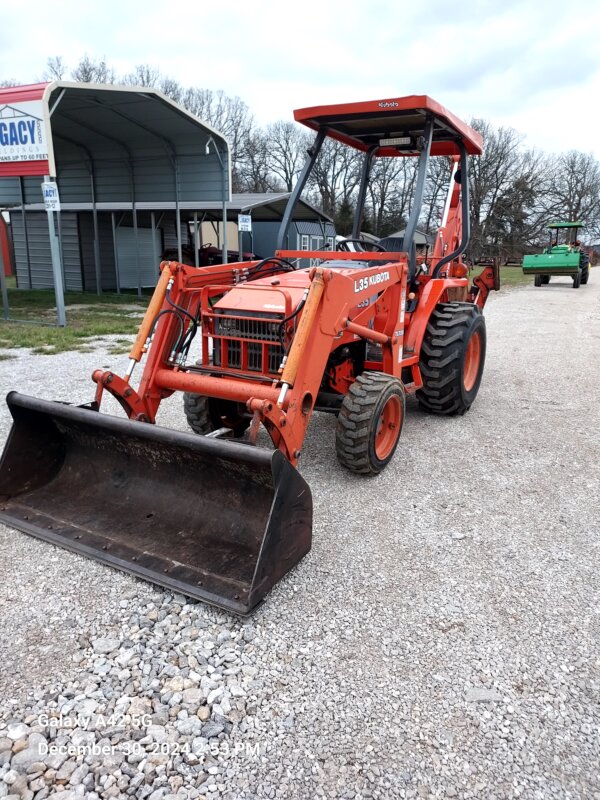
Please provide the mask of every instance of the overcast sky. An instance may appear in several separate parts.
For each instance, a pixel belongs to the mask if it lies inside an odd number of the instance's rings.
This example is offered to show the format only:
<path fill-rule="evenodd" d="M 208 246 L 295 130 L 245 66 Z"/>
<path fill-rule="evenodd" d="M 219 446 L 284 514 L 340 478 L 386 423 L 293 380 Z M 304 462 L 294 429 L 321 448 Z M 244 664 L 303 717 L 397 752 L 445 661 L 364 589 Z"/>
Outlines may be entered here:
<path fill-rule="evenodd" d="M 154 0 L 108 0 L 88 5 L 70 0 L 31 0 L 25 3 L 3 3 L 0 21 L 0 81 L 13 78 L 26 84 L 42 78 L 48 56 L 61 55 L 73 66 L 82 54 L 105 58 L 120 73 L 130 72 L 137 63 L 150 63 L 182 83 L 238 95 L 248 104 L 259 123 L 292 118 L 292 109 L 309 105 L 376 99 L 413 94 L 429 94 L 461 118 L 482 117 L 519 129 L 528 145 L 551 151 L 574 149 L 594 152 L 600 159 L 600 2 L 596 0 L 481 0 L 450 3 L 445 0 L 389 0 L 300 0 L 296 2 L 221 0 L 215 3 Z"/>

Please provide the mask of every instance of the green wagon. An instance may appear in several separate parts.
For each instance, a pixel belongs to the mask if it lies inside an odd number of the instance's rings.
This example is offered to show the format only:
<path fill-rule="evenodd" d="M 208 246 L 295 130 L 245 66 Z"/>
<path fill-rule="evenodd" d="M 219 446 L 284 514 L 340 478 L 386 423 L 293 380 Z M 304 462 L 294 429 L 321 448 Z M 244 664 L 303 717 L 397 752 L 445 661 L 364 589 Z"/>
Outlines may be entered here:
<path fill-rule="evenodd" d="M 573 222 L 556 222 L 548 225 L 550 232 L 550 244 L 542 253 L 523 256 L 522 273 L 534 276 L 534 285 L 538 287 L 550 283 L 550 276 L 565 276 L 572 277 L 574 289 L 589 282 L 590 259 L 588 251 L 581 247 L 578 237 L 578 231 L 584 224 L 579 221 Z M 563 240 L 560 244 L 559 239 Z"/>

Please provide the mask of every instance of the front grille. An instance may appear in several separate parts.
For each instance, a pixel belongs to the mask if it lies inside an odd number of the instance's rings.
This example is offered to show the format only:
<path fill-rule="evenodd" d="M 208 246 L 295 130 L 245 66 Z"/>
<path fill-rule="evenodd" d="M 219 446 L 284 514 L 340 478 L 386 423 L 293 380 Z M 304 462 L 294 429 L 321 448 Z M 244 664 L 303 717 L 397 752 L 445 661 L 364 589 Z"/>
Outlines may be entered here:
<path fill-rule="evenodd" d="M 213 365 L 263 374 L 277 374 L 283 357 L 283 352 L 279 337 L 279 326 L 282 316 L 273 314 L 263 319 L 252 319 L 247 316 L 255 316 L 256 312 L 241 312 L 224 311 L 214 317 L 213 352 Z"/>
<path fill-rule="evenodd" d="M 277 342 L 279 341 L 279 324 L 280 318 L 273 322 L 264 320 L 248 319 L 226 315 L 222 315 L 215 318 L 215 336 L 239 337 L 243 338 Z"/>

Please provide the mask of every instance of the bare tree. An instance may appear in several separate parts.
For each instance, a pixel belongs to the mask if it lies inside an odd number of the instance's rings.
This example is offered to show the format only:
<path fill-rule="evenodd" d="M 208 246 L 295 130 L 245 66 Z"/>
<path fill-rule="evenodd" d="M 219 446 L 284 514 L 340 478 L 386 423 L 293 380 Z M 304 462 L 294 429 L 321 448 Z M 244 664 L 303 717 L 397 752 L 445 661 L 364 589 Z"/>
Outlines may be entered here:
<path fill-rule="evenodd" d="M 105 56 L 94 60 L 86 54 L 80 59 L 78 64 L 72 72 L 72 80 L 84 83 L 114 83 L 116 78 L 115 70 L 108 66 Z"/>
<path fill-rule="evenodd" d="M 269 170 L 287 191 L 291 191 L 295 183 L 306 158 L 307 150 L 310 144 L 310 137 L 293 122 L 279 121 L 267 126 L 265 135 L 266 144 L 265 153 Z"/>
<path fill-rule="evenodd" d="M 487 120 L 475 119 L 470 124 L 483 135 L 485 149 L 481 156 L 471 159 L 469 176 L 471 200 L 471 241 L 470 250 L 475 258 L 485 255 L 498 255 L 489 248 L 494 246 L 493 228 L 496 224 L 495 219 L 498 200 L 507 192 L 517 179 L 520 173 L 522 159 L 521 150 L 522 137 L 515 129 L 502 127 L 495 129 Z"/>
<path fill-rule="evenodd" d="M 53 56 L 48 58 L 46 70 L 43 74 L 43 79 L 51 81 L 64 79 L 69 70 L 62 56 Z"/>
<path fill-rule="evenodd" d="M 356 151 L 332 139 L 326 139 L 324 143 L 311 175 L 311 189 L 325 213 L 334 216 L 341 205 L 350 205 L 360 179 L 360 161 Z"/>
<path fill-rule="evenodd" d="M 430 160 L 424 196 L 423 210 L 420 221 L 420 227 L 427 233 L 436 233 L 440 224 L 449 187 L 452 170 L 452 160 L 448 157 L 435 157 Z"/>
<path fill-rule="evenodd" d="M 233 186 L 235 192 L 241 189 L 240 169 L 245 156 L 244 149 L 254 129 L 254 120 L 247 105 L 238 97 L 229 97 L 222 91 L 215 92 L 211 90 L 195 88 L 189 88 L 184 92 L 180 102 L 185 108 L 203 121 L 207 123 L 217 130 L 228 139 L 230 145 L 233 169 Z"/>
<path fill-rule="evenodd" d="M 580 220 L 585 223 L 587 232 L 595 237 L 600 236 L 600 164 L 592 154 L 575 151 L 570 151 L 553 158 L 550 165 L 550 177 L 548 184 L 546 209 L 549 216 L 557 217 L 567 221 Z"/>
<path fill-rule="evenodd" d="M 384 157 L 375 159 L 372 167 L 368 194 L 369 198 L 369 214 L 372 225 L 373 232 L 379 236 L 385 236 L 397 230 L 405 223 L 408 212 L 416 175 L 415 164 L 415 159 L 400 157 Z"/>
<path fill-rule="evenodd" d="M 241 190 L 248 192 L 259 192 L 284 191 L 284 187 L 275 176 L 270 173 L 268 159 L 268 141 L 264 130 L 255 129 L 245 142 L 243 159 L 238 167 L 238 177 Z"/>
<path fill-rule="evenodd" d="M 0 88 L 6 88 L 19 85 L 19 82 L 14 79 L 6 79 L 1 81 L 0 82 Z"/>
<path fill-rule="evenodd" d="M 172 78 L 166 77 L 160 79 L 159 86 L 161 91 L 168 97 L 175 102 L 180 103 L 183 97 L 184 89 L 179 82 Z"/>
<path fill-rule="evenodd" d="M 140 86 L 153 88 L 158 87 L 161 80 L 161 74 L 158 67 L 147 64 L 138 64 L 133 71 L 122 77 L 121 82 L 126 85 Z"/>

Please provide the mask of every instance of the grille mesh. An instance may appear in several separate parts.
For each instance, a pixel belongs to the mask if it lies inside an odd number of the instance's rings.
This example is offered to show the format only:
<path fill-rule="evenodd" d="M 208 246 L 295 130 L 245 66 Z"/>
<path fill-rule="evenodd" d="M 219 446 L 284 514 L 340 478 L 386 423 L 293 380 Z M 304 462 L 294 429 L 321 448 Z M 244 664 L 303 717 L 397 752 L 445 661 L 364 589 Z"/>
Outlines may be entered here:
<path fill-rule="evenodd" d="M 283 358 L 283 352 L 279 338 L 279 326 L 282 316 L 274 315 L 272 319 L 247 319 L 241 316 L 226 313 L 216 316 L 214 322 L 213 364 L 235 369 L 243 369 L 245 360 L 247 371 L 276 374 Z M 268 343 L 267 352 L 267 363 L 263 365 L 263 343 Z M 248 338 L 255 341 L 242 341 Z"/>

